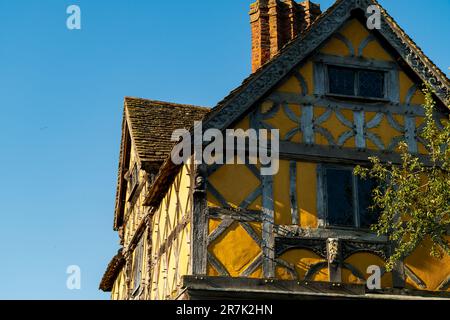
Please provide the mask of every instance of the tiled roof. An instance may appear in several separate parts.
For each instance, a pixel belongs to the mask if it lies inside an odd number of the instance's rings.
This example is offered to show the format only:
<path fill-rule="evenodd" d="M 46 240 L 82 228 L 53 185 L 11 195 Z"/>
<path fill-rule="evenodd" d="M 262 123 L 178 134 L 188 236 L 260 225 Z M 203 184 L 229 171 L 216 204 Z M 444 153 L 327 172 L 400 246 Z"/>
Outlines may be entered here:
<path fill-rule="evenodd" d="M 115 281 L 122 267 L 125 263 L 125 260 L 122 254 L 122 250 L 119 250 L 119 251 L 112 259 L 108 265 L 108 266 L 103 276 L 100 284 L 99 289 L 105 292 L 111 292 L 112 289 Z"/>
<path fill-rule="evenodd" d="M 136 151 L 141 162 L 163 162 L 171 150 L 174 144 L 171 140 L 172 132 L 177 129 L 190 129 L 193 125 L 194 121 L 199 121 L 208 113 L 210 109 L 202 107 L 142 99 L 138 98 L 125 97 L 125 109 L 132 140 L 135 145 Z"/>
<path fill-rule="evenodd" d="M 114 221 L 114 228 L 116 231 L 120 223 L 118 219 L 123 208 L 120 197 L 123 186 L 123 176 L 126 172 L 124 155 L 126 146 L 126 129 L 128 125 L 132 141 L 134 144 L 137 155 L 144 168 L 152 168 L 152 170 L 157 170 L 167 157 L 175 143 L 171 141 L 172 132 L 177 129 L 189 129 L 193 126 L 194 122 L 202 119 L 211 109 L 203 107 L 144 99 L 131 97 L 125 97 L 124 106 L 124 115 L 122 127 L 122 139 L 120 152 Z"/>

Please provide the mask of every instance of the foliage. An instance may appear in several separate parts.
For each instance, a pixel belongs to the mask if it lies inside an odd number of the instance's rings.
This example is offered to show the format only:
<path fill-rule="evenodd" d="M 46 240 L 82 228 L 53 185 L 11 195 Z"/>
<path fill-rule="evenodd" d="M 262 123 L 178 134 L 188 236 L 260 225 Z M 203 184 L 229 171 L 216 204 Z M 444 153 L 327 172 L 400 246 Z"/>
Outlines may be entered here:
<path fill-rule="evenodd" d="M 432 117 L 435 107 L 432 90 L 427 86 L 423 91 L 425 95 L 426 126 L 420 136 L 426 141 L 426 147 L 429 153 L 428 157 L 421 157 L 408 151 L 408 145 L 404 142 L 400 143 L 398 148 L 402 159 L 398 164 L 386 163 L 375 157 L 370 158 L 371 168 L 356 167 L 355 174 L 364 179 L 369 178 L 378 181 L 377 186 L 373 191 L 373 211 L 381 212 L 378 223 L 371 227 L 380 236 L 386 236 L 394 245 L 394 251 L 386 265 L 387 269 L 391 270 L 397 261 L 401 261 L 408 256 L 426 239 L 432 242 L 430 253 L 433 257 L 441 258 L 446 254 L 450 254 L 450 247 L 447 235 L 447 230 L 450 226 L 450 121 L 446 121 L 439 126 Z"/>

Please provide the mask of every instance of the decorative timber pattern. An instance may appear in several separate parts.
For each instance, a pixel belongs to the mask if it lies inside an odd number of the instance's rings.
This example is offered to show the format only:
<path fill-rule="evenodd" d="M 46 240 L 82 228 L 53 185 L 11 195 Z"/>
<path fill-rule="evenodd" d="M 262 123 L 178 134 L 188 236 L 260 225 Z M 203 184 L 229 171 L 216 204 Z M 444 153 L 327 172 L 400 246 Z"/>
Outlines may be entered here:
<path fill-rule="evenodd" d="M 254 210 L 248 209 L 249 205 L 262 194 L 264 180 L 258 177 L 259 185 L 246 198 L 238 208 L 233 208 L 225 198 L 211 183 L 206 184 L 208 192 L 221 202 L 221 207 L 207 207 L 206 214 L 209 218 L 218 221 L 217 226 L 208 234 L 205 244 L 205 263 L 215 270 L 212 274 L 223 276 L 275 278 L 277 269 L 283 269 L 291 280 L 314 280 L 317 274 L 327 268 L 331 282 L 342 282 L 342 271 L 346 270 L 359 281 L 365 281 L 366 277 L 360 269 L 347 260 L 354 255 L 360 253 L 368 253 L 378 257 L 382 261 L 386 261 L 391 248 L 389 243 L 371 234 L 367 234 L 355 231 L 342 232 L 325 229 L 303 229 L 297 225 L 298 217 L 292 219 L 292 225 L 283 226 L 275 224 L 269 210 Z M 241 234 L 238 242 L 227 244 L 234 246 L 242 246 L 248 256 L 249 263 L 237 273 L 225 266 L 224 261 L 230 258 L 229 256 L 216 257 L 215 252 L 220 252 L 220 249 L 229 250 L 230 253 L 236 253 L 238 247 L 226 248 L 227 237 L 239 227 Z M 316 261 L 307 266 L 304 274 L 300 275 L 293 264 L 283 259 L 283 255 L 297 249 L 308 250 L 319 257 Z M 392 273 L 392 279 L 400 279 L 396 283 L 398 288 L 404 288 L 406 276 L 419 287 L 424 288 L 424 282 L 406 266 L 402 264 L 400 269 L 395 269 Z M 292 212 L 298 210 L 295 199 L 290 203 Z M 219 251 L 214 251 L 213 247 L 216 242 L 220 246 L 220 240 L 224 247 L 219 247 Z M 272 205 L 269 196 L 265 205 L 270 209 Z M 214 165 L 208 173 L 213 174 L 218 168 Z M 262 229 L 262 234 L 255 230 L 255 225 Z M 290 169 L 290 178 L 296 171 Z M 246 250 L 250 246 L 258 247 L 256 249 Z M 265 217 L 265 211 L 269 213 L 269 218 Z M 257 273 L 257 269 L 261 269 L 262 273 Z M 387 272 L 382 269 L 382 276 Z"/>
<path fill-rule="evenodd" d="M 255 165 L 247 164 L 242 166 L 257 180 L 256 186 L 244 199 L 234 207 L 230 205 L 226 199 L 214 186 L 209 180 L 207 183 L 207 192 L 219 201 L 220 207 L 211 207 L 207 209 L 207 213 L 210 218 L 220 221 L 216 228 L 207 236 L 206 247 L 213 246 L 216 241 L 217 243 L 219 238 L 224 238 L 230 230 L 234 230 L 238 229 L 249 237 L 250 246 L 253 246 L 257 250 L 250 250 L 254 255 L 251 262 L 242 270 L 238 273 L 234 273 L 234 276 L 249 276 L 262 267 L 270 276 L 270 259 L 273 255 L 273 252 L 269 251 L 271 240 L 272 233 L 270 229 L 273 225 L 273 210 L 268 210 L 265 214 L 260 210 L 248 210 L 249 206 L 262 196 L 262 203 L 266 202 L 270 192 L 269 185 L 260 174 L 259 170 Z M 224 275 L 229 276 L 231 273 L 212 252 L 208 249 L 207 259 L 207 263 L 213 267 L 219 275 Z M 208 167 L 208 176 L 212 175 L 224 165 L 214 165 Z M 252 227 L 252 223 L 263 227 L 264 231 L 260 234 Z M 270 203 L 266 206 L 270 209 Z"/>
<path fill-rule="evenodd" d="M 323 144 L 319 141 L 323 138 L 326 145 L 340 149 L 350 146 L 354 152 L 363 152 L 369 149 L 384 152 L 393 152 L 400 141 L 406 141 L 411 152 L 417 153 L 419 144 L 426 145 L 419 133 L 423 130 L 425 123 L 416 128 L 416 120 L 423 117 L 423 110 L 418 106 L 394 106 L 381 104 L 367 108 L 360 105 L 323 98 L 319 99 L 295 96 L 293 94 L 277 92 L 268 97 L 266 102 L 274 104 L 272 109 L 266 113 L 258 112 L 257 118 L 261 120 L 261 126 L 268 129 L 275 129 L 268 121 L 282 112 L 291 121 L 288 125 L 294 127 L 281 138 L 283 142 L 291 142 L 297 133 L 302 135 L 301 143 L 308 145 Z M 384 140 L 380 136 L 379 128 L 382 123 L 396 134 L 388 140 Z M 337 128 L 330 123 L 336 119 L 338 125 L 344 128 L 336 136 L 326 127 Z M 315 109 L 312 105 L 323 106 Z"/>
<path fill-rule="evenodd" d="M 193 200 L 194 182 L 192 173 L 193 171 L 193 166 L 189 164 L 184 166 L 176 178 L 172 186 L 160 206 L 153 214 L 150 228 L 152 236 L 151 242 L 152 246 L 151 254 L 149 259 L 151 274 L 151 281 L 147 287 L 147 297 L 150 299 L 172 299 L 177 297 L 181 289 L 181 277 L 191 272 L 191 259 L 188 258 L 191 250 L 190 225 L 191 217 L 193 213 Z"/>

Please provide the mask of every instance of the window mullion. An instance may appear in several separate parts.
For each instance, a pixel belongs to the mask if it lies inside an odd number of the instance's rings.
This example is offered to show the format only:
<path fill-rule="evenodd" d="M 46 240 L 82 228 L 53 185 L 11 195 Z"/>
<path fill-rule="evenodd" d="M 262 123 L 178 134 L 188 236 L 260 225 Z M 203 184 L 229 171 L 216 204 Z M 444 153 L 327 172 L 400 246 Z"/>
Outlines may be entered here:
<path fill-rule="evenodd" d="M 323 201 L 323 208 L 324 225 L 326 228 L 329 224 L 328 219 L 328 196 L 327 192 L 328 188 L 327 183 L 327 172 L 326 168 L 322 167 L 321 166 L 322 176 L 321 174 L 322 180 L 322 186 L 323 190 L 322 197 L 321 201 Z"/>
<path fill-rule="evenodd" d="M 390 95 L 390 91 L 394 89 L 389 86 L 389 82 L 390 74 L 386 72 L 384 74 L 384 88 L 383 86 L 384 97 L 385 99 L 389 99 Z"/>

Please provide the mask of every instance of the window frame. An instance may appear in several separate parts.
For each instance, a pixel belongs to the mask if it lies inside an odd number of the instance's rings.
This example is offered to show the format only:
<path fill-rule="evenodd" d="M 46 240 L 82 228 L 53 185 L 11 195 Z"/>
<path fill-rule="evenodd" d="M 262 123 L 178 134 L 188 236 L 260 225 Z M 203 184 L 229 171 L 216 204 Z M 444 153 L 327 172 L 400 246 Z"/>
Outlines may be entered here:
<path fill-rule="evenodd" d="M 326 82 L 325 86 L 326 90 L 326 95 L 330 96 L 346 98 L 355 99 L 373 100 L 380 101 L 389 101 L 388 96 L 388 71 L 384 70 L 366 68 L 351 66 L 346 66 L 331 64 L 326 64 L 325 72 L 326 74 L 325 80 Z M 341 94 L 337 93 L 331 93 L 330 82 L 329 68 L 331 67 L 345 69 L 354 71 L 354 80 L 353 89 L 354 95 Z M 381 97 L 364 96 L 359 94 L 360 89 L 359 85 L 360 81 L 360 71 L 369 71 L 378 72 L 383 74 L 383 96 Z"/>
<path fill-rule="evenodd" d="M 328 97 L 332 99 L 337 99 L 359 101 L 380 102 L 397 104 L 400 103 L 399 67 L 394 61 L 389 61 L 370 59 L 359 57 L 345 57 L 323 54 L 319 53 L 314 56 L 313 61 L 314 94 L 319 97 Z M 384 72 L 384 98 L 360 96 L 354 96 L 330 93 L 328 69 L 329 66 L 335 67 L 350 68 L 362 70 Z M 355 79 L 355 87 L 357 82 Z"/>
<path fill-rule="evenodd" d="M 358 177 L 353 174 L 355 166 L 349 165 L 327 164 L 319 164 L 317 169 L 318 183 L 317 185 L 318 189 L 317 201 L 318 199 L 318 207 L 319 227 L 332 229 L 351 230 L 370 232 L 370 228 L 361 226 L 361 221 L 359 199 Z M 329 169 L 351 171 L 352 181 L 353 219 L 354 225 L 350 227 L 348 226 L 343 226 L 333 225 L 329 223 L 328 214 L 328 196 L 327 192 L 328 188 L 327 181 L 327 170 Z"/>

